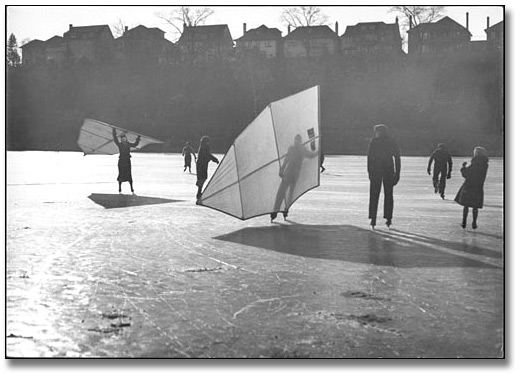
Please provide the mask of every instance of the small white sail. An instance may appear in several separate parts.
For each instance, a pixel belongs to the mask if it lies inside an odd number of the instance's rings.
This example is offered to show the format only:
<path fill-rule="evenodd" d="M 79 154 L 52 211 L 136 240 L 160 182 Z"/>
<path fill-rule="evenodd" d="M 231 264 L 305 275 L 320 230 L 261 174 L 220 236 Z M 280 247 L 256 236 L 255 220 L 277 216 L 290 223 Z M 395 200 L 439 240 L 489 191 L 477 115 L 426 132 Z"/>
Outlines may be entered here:
<path fill-rule="evenodd" d="M 92 154 L 102 154 L 109 155 L 116 154 L 120 151 L 113 140 L 112 129 L 116 128 L 118 136 L 124 133 L 127 137 L 128 141 L 132 143 L 136 140 L 137 136 L 142 136 L 136 149 L 140 149 L 149 144 L 156 143 L 163 143 L 162 141 L 146 136 L 93 119 L 85 119 L 79 133 L 77 144 L 81 148 L 85 155 Z"/>

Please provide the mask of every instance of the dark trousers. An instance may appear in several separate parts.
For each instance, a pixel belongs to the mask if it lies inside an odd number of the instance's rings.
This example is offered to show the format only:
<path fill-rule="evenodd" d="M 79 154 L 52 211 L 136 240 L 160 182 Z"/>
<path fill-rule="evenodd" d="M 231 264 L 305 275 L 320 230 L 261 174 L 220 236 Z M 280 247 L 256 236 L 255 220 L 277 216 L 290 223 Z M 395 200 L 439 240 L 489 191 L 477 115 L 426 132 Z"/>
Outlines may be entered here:
<path fill-rule="evenodd" d="M 369 214 L 369 219 L 376 219 L 377 215 L 378 205 L 381 188 L 382 184 L 384 188 L 384 218 L 392 220 L 393 214 L 393 207 L 394 203 L 393 198 L 394 176 L 391 174 L 387 174 L 385 175 L 376 175 L 371 177 L 370 182 L 370 191 Z"/>
<path fill-rule="evenodd" d="M 447 171 L 447 167 L 439 167 L 436 165 L 434 166 L 433 179 L 432 177 L 433 182 L 433 186 L 439 188 L 439 193 L 444 196 L 446 184 Z"/>

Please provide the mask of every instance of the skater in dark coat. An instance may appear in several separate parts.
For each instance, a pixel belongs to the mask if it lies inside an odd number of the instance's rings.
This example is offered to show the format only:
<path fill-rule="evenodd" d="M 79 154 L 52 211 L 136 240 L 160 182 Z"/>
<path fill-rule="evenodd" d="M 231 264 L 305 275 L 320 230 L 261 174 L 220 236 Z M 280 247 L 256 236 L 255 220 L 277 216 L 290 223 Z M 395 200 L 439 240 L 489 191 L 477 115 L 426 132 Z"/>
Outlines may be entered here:
<path fill-rule="evenodd" d="M 437 147 L 431 155 L 429 159 L 428 165 L 427 169 L 428 175 L 431 175 L 431 165 L 434 160 L 434 171 L 432 179 L 435 193 L 439 193 L 442 199 L 445 199 L 445 194 L 446 180 L 451 178 L 452 166 L 452 159 L 448 151 L 445 147 L 444 143 L 439 143 Z"/>
<path fill-rule="evenodd" d="M 191 147 L 189 142 L 186 142 L 185 145 L 182 150 L 182 155 L 184 158 L 184 173 L 188 167 L 190 174 L 191 172 L 191 157 L 192 153 L 196 162 L 197 158 L 197 157 L 192 147 Z"/>
<path fill-rule="evenodd" d="M 204 184 L 207 179 L 208 165 L 210 161 L 216 162 L 218 165 L 219 160 L 211 154 L 209 144 L 209 136 L 203 136 L 200 141 L 198 152 L 198 157 L 196 162 L 197 180 L 196 184 L 198 188 L 198 191 L 196 196 L 197 200 L 197 204 L 201 204 L 200 200 L 202 193 L 202 189 Z"/>
<path fill-rule="evenodd" d="M 478 209 L 483 208 L 484 192 L 483 188 L 487 173 L 488 167 L 488 158 L 485 149 L 482 147 L 475 147 L 473 157 L 469 166 L 464 162 L 461 169 L 462 176 L 466 179 L 455 197 L 456 202 L 463 206 L 463 215 L 462 228 L 466 228 L 468 212 L 470 207 L 473 208 L 473 217 L 472 228 L 477 229 Z"/>
<path fill-rule="evenodd" d="M 117 133 L 115 128 L 113 128 L 113 139 L 119 150 L 118 170 L 119 172 L 117 180 L 119 185 L 119 193 L 122 192 L 121 188 L 122 182 L 130 182 L 131 192 L 134 193 L 133 182 L 131 171 L 131 159 L 130 151 L 131 147 L 137 147 L 140 141 L 140 136 L 137 136 L 136 141 L 132 143 L 128 142 L 125 134 L 124 133 L 120 135 L 120 142 L 117 137 Z"/>
<path fill-rule="evenodd" d="M 370 143 L 368 154 L 367 166 L 370 183 L 370 191 L 369 214 L 370 224 L 373 229 L 376 223 L 378 203 L 382 184 L 384 188 L 384 217 L 389 228 L 392 223 L 394 202 L 393 199 L 393 187 L 399 182 L 401 167 L 400 151 L 395 141 L 388 136 L 388 129 L 386 125 L 381 124 L 374 126 L 375 134 Z"/>

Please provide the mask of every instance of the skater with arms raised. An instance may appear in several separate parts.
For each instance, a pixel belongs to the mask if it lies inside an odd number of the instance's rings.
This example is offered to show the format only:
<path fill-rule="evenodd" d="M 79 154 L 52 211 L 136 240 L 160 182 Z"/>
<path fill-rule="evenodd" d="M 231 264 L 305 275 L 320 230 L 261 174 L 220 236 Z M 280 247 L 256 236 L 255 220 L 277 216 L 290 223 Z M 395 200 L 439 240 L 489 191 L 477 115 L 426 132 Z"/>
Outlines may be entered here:
<path fill-rule="evenodd" d="M 123 132 L 120 136 L 120 142 L 117 137 L 117 133 L 114 127 L 112 131 L 113 139 L 119 150 L 118 170 L 119 172 L 117 180 L 119 185 L 119 193 L 122 192 L 121 188 L 122 182 L 129 182 L 130 184 L 132 194 L 134 194 L 133 181 L 131 171 L 131 159 L 130 151 L 131 147 L 137 147 L 140 141 L 140 136 L 138 135 L 135 142 L 131 143 L 127 140 L 126 136 Z"/>

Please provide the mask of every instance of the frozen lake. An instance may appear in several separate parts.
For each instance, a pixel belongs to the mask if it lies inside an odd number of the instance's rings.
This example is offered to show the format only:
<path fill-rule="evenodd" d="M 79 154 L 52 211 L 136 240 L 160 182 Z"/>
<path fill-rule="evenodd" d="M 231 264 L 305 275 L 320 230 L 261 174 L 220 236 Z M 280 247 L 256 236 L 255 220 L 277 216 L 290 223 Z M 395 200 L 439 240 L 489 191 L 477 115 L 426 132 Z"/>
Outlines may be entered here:
<path fill-rule="evenodd" d="M 365 156 L 328 156 L 320 186 L 301 197 L 291 208 L 289 222 L 279 218 L 272 224 L 268 215 L 244 221 L 195 204 L 195 174 L 183 173 L 183 158 L 178 154 L 132 154 L 135 196 L 130 195 L 128 182 L 123 184 L 123 196 L 117 193 L 117 156 L 87 156 L 74 152 L 7 152 L 7 355 L 21 357 L 478 357 L 502 357 L 503 342 L 503 159 L 491 159 L 485 187 L 484 209 L 480 210 L 478 230 L 460 228 L 462 208 L 452 200 L 463 181 L 459 171 L 464 158 L 454 158 L 452 178 L 447 181 L 446 201 L 434 194 L 425 157 L 403 157 L 401 180 L 394 190 L 395 206 L 392 230 L 383 225 L 381 196 L 376 230 L 370 230 L 368 218 L 368 181 Z M 217 165 L 210 162 L 210 177 Z"/>

